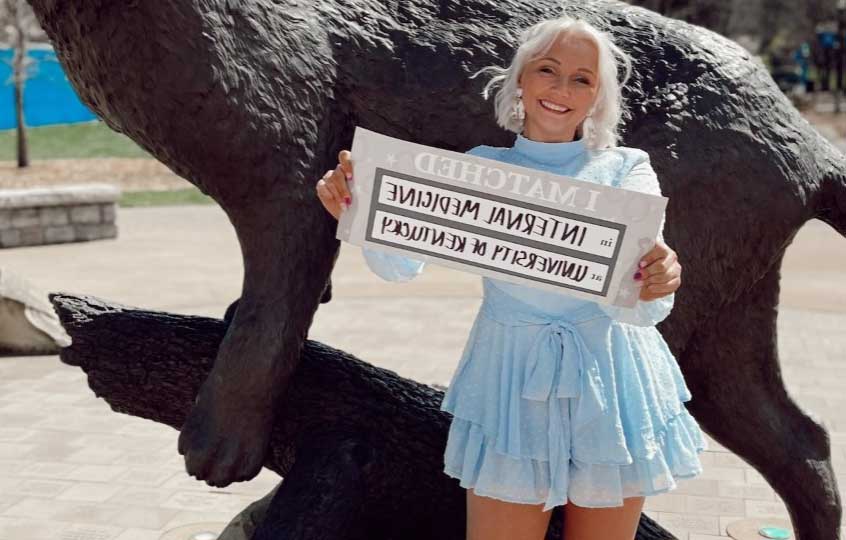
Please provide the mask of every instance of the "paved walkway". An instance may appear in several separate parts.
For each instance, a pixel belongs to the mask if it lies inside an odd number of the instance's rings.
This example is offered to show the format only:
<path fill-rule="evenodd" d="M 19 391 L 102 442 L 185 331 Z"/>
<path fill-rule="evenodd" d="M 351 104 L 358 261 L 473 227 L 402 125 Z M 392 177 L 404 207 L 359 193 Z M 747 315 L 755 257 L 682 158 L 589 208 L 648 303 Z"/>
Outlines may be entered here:
<path fill-rule="evenodd" d="M 0 358 L 0 540 L 82 539 L 154 540 L 175 527 L 205 523 L 210 530 L 218 530 L 245 506 L 271 489 L 279 479 L 267 470 L 253 481 L 216 490 L 185 475 L 181 456 L 176 453 L 177 432 L 169 427 L 114 413 L 88 389 L 83 373 L 50 357 Z M 228 218 L 215 206 L 119 209 L 119 238 L 115 240 L 1 251 L 3 267 L 23 274 L 45 290 L 91 294 L 126 304 L 186 313 L 220 316 L 239 291 L 242 275 L 239 251 Z M 335 300 L 319 309 L 310 337 L 349 351 L 370 362 L 423 382 L 448 384 L 481 295 L 478 277 L 432 266 L 415 281 L 405 284 L 388 284 L 369 272 L 357 248 L 344 247 L 336 270 Z M 846 483 L 846 365 L 842 364 L 846 345 L 846 289 L 842 285 L 846 264 L 842 238 L 821 222 L 812 222 L 798 235 L 785 260 L 779 339 L 788 391 L 832 431 L 834 464 L 842 491 Z M 787 516 L 783 505 L 755 471 L 711 440 L 712 450 L 703 455 L 706 472 L 701 478 L 681 482 L 676 492 L 648 498 L 645 511 L 684 540 L 712 540 L 726 534 L 727 524 L 752 516 Z"/>

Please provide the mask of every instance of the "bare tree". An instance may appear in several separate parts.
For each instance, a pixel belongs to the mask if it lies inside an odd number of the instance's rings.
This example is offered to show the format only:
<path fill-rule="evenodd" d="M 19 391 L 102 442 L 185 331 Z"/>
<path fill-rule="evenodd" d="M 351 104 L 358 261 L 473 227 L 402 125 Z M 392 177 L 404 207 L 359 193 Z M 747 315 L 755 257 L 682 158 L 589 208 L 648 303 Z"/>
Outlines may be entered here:
<path fill-rule="evenodd" d="M 14 24 L 15 12 L 20 13 L 19 20 L 19 24 L 25 34 L 27 41 L 31 43 L 42 43 L 49 44 L 49 39 L 34 14 L 30 5 L 26 2 L 17 2 L 14 0 L 3 0 L 0 4 L 0 42 L 7 44 L 11 46 L 15 43 L 15 35 Z"/>
<path fill-rule="evenodd" d="M 29 160 L 26 127 L 24 112 L 24 89 L 28 68 L 34 61 L 27 55 L 27 43 L 32 42 L 49 42 L 46 35 L 34 14 L 30 5 L 24 0 L 3 0 L 0 4 L 0 27 L 3 33 L 2 39 L 14 49 L 11 65 L 14 90 L 15 111 L 17 138 L 17 157 L 18 167 L 25 167 L 29 165 Z"/>
<path fill-rule="evenodd" d="M 40 28 L 28 4 L 23 0 L 5 0 L 3 7 L 4 12 L 2 16 L 5 21 L 4 29 L 14 50 L 12 62 L 12 78 L 14 89 L 14 94 L 17 140 L 17 159 L 18 167 L 28 167 L 29 161 L 26 127 L 24 112 L 24 87 L 27 76 L 27 69 L 32 62 L 27 53 L 28 34 L 33 26 Z"/>

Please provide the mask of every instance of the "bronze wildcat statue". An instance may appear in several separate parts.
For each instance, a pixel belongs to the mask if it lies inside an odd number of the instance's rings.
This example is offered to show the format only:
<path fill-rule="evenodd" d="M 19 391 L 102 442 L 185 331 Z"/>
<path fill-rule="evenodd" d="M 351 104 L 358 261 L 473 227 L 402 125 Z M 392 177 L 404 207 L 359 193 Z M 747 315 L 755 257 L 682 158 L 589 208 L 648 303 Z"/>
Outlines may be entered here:
<path fill-rule="evenodd" d="M 188 472 L 216 487 L 251 478 L 259 471 L 267 450 L 273 403 L 287 391 L 305 336 L 321 299 L 330 299 L 330 275 L 338 250 L 333 221 L 314 196 L 314 181 L 336 162 L 338 150 L 350 147 L 354 125 L 419 143 L 460 151 L 479 144 L 508 146 L 513 136 L 495 125 L 491 104 L 480 97 L 482 79 L 468 76 L 485 65 L 509 63 L 520 29 L 566 12 L 610 31 L 635 60 L 634 73 L 625 94 L 633 115 L 624 128 L 624 144 L 647 150 L 669 201 L 665 237 L 684 263 L 685 277 L 671 316 L 659 327 L 678 359 L 694 397 L 688 408 L 710 435 L 759 469 L 786 503 L 801 540 L 837 538 L 841 511 L 827 432 L 799 408 L 785 391 L 780 376 L 776 336 L 780 265 L 787 245 L 807 220 L 820 219 L 846 234 L 846 165 L 842 156 L 805 121 L 775 85 L 765 68 L 737 44 L 709 31 L 614 1 L 476 0 L 365 0 L 152 2 L 115 3 L 104 0 L 29 0 L 79 95 L 111 128 L 124 133 L 217 201 L 232 221 L 242 248 L 245 272 L 242 294 L 214 363 L 179 436 Z"/>

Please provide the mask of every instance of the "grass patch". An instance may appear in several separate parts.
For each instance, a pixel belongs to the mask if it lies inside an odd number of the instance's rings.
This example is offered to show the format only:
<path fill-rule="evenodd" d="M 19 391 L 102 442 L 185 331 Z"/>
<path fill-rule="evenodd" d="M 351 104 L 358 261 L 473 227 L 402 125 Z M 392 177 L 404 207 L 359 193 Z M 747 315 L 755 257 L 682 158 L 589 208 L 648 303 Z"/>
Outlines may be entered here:
<path fill-rule="evenodd" d="M 29 155 L 30 159 L 60 159 L 117 157 L 115 158 L 151 158 L 153 157 L 125 135 L 113 131 L 100 120 L 92 122 L 34 127 L 28 127 L 26 131 Z M 17 140 L 16 129 L 0 130 L 0 160 L 15 160 Z"/>
<path fill-rule="evenodd" d="M 122 193 L 118 203 L 122 207 L 140 207 L 199 204 L 216 204 L 214 200 L 201 192 L 197 187 L 184 189 L 164 191 L 148 191 L 126 192 Z"/>

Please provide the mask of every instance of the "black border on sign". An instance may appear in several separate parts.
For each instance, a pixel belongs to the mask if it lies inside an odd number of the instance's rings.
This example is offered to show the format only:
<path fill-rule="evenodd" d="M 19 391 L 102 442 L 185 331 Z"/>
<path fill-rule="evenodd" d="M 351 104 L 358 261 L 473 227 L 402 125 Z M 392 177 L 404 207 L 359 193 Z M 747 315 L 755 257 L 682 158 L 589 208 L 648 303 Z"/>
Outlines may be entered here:
<path fill-rule="evenodd" d="M 621 224 L 522 201 L 440 182 L 378 167 L 376 166 L 365 235 L 367 241 L 433 257 L 448 260 L 469 266 L 486 269 L 502 274 L 508 274 L 532 281 L 549 284 L 559 288 L 576 290 L 605 297 L 612 280 L 614 268 L 620 252 L 627 228 L 625 224 Z M 386 175 L 457 193 L 481 198 L 542 213 L 601 226 L 618 230 L 619 236 L 614 252 L 611 257 L 604 257 L 516 236 L 510 234 L 465 224 L 403 208 L 383 204 L 378 202 L 382 181 Z M 375 213 L 379 210 L 403 217 L 408 217 L 434 224 L 448 227 L 487 237 L 506 241 L 577 259 L 608 265 L 608 272 L 601 291 L 595 291 L 527 275 L 517 272 L 489 266 L 421 249 L 374 238 L 372 232 L 375 221 Z"/>

